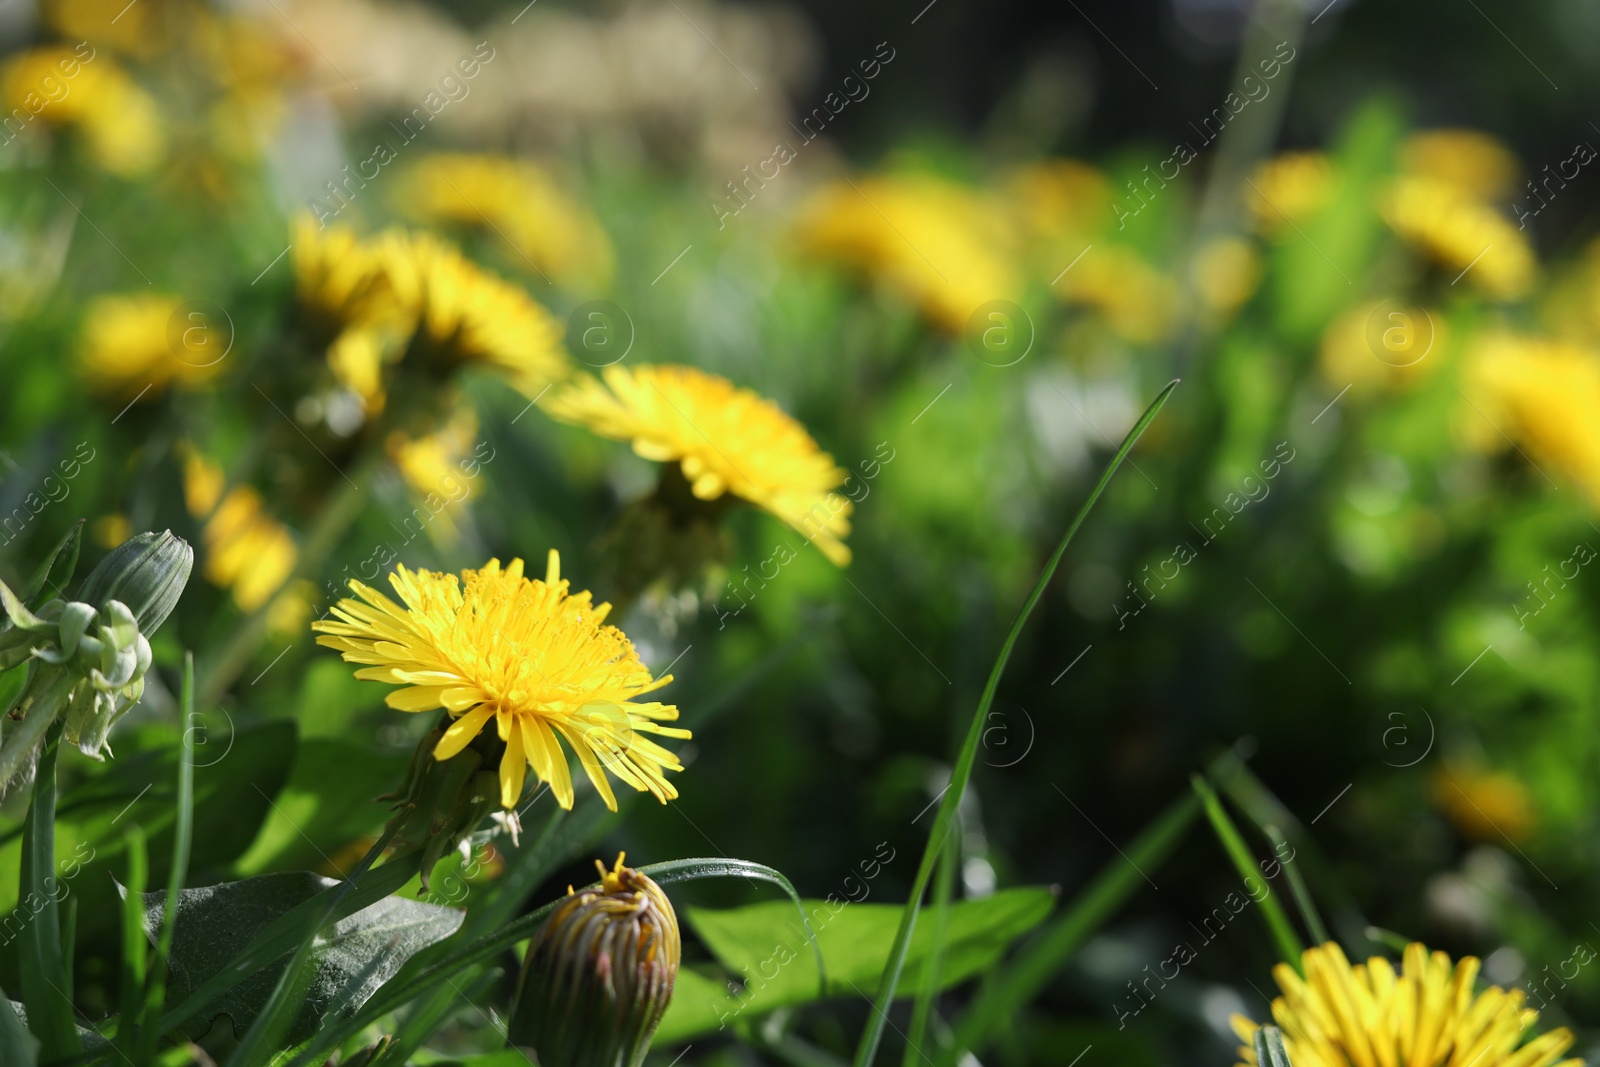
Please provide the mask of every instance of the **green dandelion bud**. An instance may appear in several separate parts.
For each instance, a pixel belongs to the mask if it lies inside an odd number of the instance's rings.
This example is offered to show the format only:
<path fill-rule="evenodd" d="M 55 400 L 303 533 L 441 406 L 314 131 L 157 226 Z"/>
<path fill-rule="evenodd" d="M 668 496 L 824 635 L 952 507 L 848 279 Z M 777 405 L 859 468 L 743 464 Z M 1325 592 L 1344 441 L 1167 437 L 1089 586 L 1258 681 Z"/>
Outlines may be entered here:
<path fill-rule="evenodd" d="M 681 956 L 680 933 L 673 908 L 660 887 L 647 876 L 623 866 L 624 855 L 620 855 L 613 870 L 606 871 L 600 861 L 601 887 L 577 892 L 571 891 L 531 938 L 507 1030 L 511 1043 L 533 1051 L 541 1067 L 640 1067 L 669 1004 Z"/>
<path fill-rule="evenodd" d="M 2 582 L 0 600 L 8 624 L 0 632 L 0 671 L 35 660 L 28 681 L 9 712 L 9 719 L 18 723 L 0 743 L 0 791 L 31 771 L 49 725 L 64 713 L 63 736 L 89 756 L 101 759 L 112 723 L 141 698 L 152 655 L 148 638 L 168 617 L 189 578 L 193 553 L 185 541 L 167 532 L 141 534 L 113 550 L 82 583 L 77 600 L 54 599 L 34 613 Z"/>

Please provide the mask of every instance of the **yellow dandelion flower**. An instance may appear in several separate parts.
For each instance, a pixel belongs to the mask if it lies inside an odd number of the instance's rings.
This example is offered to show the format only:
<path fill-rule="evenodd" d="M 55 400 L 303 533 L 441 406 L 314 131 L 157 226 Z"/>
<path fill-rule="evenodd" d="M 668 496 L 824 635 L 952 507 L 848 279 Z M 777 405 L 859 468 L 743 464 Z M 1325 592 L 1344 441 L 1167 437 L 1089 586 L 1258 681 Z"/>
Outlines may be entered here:
<path fill-rule="evenodd" d="M 215 330 L 201 326 L 208 336 L 202 341 L 192 336 L 173 338 L 170 334 L 173 317 L 180 307 L 180 300 L 173 295 L 108 295 L 96 298 L 86 311 L 80 333 L 79 367 L 88 384 L 97 390 L 128 397 L 143 393 L 143 399 L 152 399 L 173 383 L 189 386 L 200 384 L 220 371 L 221 363 L 196 364 L 189 351 L 226 349 L 228 339 Z M 178 357 L 181 349 L 187 358 Z"/>
<path fill-rule="evenodd" d="M 158 2 L 127 5 L 125 0 L 49 0 L 40 5 L 45 22 L 63 38 L 91 42 L 140 59 L 147 59 L 158 53 L 163 38 L 162 25 L 169 19 L 194 17 L 191 10 L 180 15 L 168 5 Z"/>
<path fill-rule="evenodd" d="M 1171 280 L 1126 247 L 1109 244 L 1092 248 L 1071 271 L 1063 275 L 1052 289 L 1060 300 L 1095 308 L 1119 336 L 1134 342 L 1149 342 L 1162 338 L 1171 324 L 1174 288 Z"/>
<path fill-rule="evenodd" d="M 1197 293 L 1207 308 L 1224 316 L 1232 314 L 1255 293 L 1262 276 L 1261 258 L 1252 242 L 1236 237 L 1222 237 L 1211 240 L 1197 255 L 1193 277 Z"/>
<path fill-rule="evenodd" d="M 631 369 L 618 365 L 603 369 L 604 384 L 587 375 L 559 388 L 542 404 L 549 415 L 608 437 L 631 442 L 636 454 L 656 462 L 678 462 L 697 499 L 714 500 L 728 492 L 762 508 L 799 531 L 837 566 L 847 566 L 852 555 L 842 540 L 850 531 L 851 501 L 831 491 L 848 477 L 799 424 L 771 401 L 715 375 L 684 366 L 638 366 Z"/>
<path fill-rule="evenodd" d="M 1431 791 L 1434 801 L 1463 836 L 1476 840 L 1523 842 L 1531 835 L 1536 823 L 1531 797 L 1523 784 L 1511 775 L 1479 768 L 1452 764 L 1439 769 L 1433 778 Z"/>
<path fill-rule="evenodd" d="M 1443 363 L 1448 337 L 1444 316 L 1435 310 L 1408 306 L 1391 300 L 1357 304 L 1334 319 L 1324 331 L 1319 351 L 1319 366 L 1324 380 L 1338 389 L 1350 384 L 1359 393 L 1387 389 L 1410 389 L 1433 374 Z"/>
<path fill-rule="evenodd" d="M 1524 1041 L 1533 1027 L 1539 1012 L 1526 1008 L 1524 992 L 1491 986 L 1475 994 L 1474 985 L 1480 966 L 1478 959 L 1466 956 L 1454 965 L 1444 952 L 1429 953 L 1419 942 L 1407 946 L 1398 975 L 1389 960 L 1374 956 L 1364 964 L 1351 965 L 1338 945 L 1330 942 L 1302 953 L 1303 978 L 1284 963 L 1272 971 L 1283 994 L 1272 1002 L 1273 1020 L 1283 1033 L 1285 1048 L 1294 1067 L 1443 1067 L 1447 1064 L 1477 1067 L 1549 1067 L 1574 1043 L 1574 1034 L 1562 1027 Z M 1252 1045 L 1259 1024 L 1235 1014 L 1231 1025 L 1244 1046 L 1239 1049 L 1240 1067 L 1255 1067 L 1257 1061 Z M 1584 1067 L 1580 1059 L 1561 1060 L 1560 1067 Z"/>
<path fill-rule="evenodd" d="M 612 248 L 597 218 L 582 205 L 567 195 L 544 170 L 528 162 L 489 155 L 442 154 L 426 157 L 403 174 L 396 188 L 396 201 L 408 215 L 425 224 L 451 223 L 483 230 L 508 242 L 519 257 L 558 281 L 603 288 L 609 281 L 613 265 Z"/>
<path fill-rule="evenodd" d="M 291 532 L 266 511 L 260 492 L 244 484 L 225 491 L 223 471 L 190 448 L 184 448 L 184 499 L 191 515 L 203 521 L 201 536 L 202 574 L 215 585 L 230 590 L 237 607 L 251 613 L 267 604 L 293 574 L 299 553 Z"/>
<path fill-rule="evenodd" d="M 1243 190 L 1248 208 L 1257 228 L 1263 232 L 1274 233 L 1290 230 L 1290 223 L 1299 224 L 1317 212 L 1330 201 L 1337 187 L 1336 177 L 1328 157 L 1320 152 L 1303 151 L 1283 153 L 1261 164 Z"/>
<path fill-rule="evenodd" d="M 1527 293 L 1539 269 L 1531 247 L 1519 230 L 1493 209 L 1454 185 L 1429 178 L 1403 177 L 1392 183 L 1381 199 L 1380 211 L 1388 225 L 1410 245 L 1451 272 L 1462 272 L 1471 284 L 1498 299 L 1513 299 Z"/>
<path fill-rule="evenodd" d="M 564 809 L 573 807 L 573 786 L 561 739 L 574 750 L 594 787 L 612 811 L 618 804 L 602 767 L 638 791 L 648 791 L 664 803 L 678 794 L 663 772 L 683 770 L 675 755 L 641 735 L 687 738 L 690 731 L 659 725 L 679 717 L 675 706 L 637 700 L 671 682 L 671 675 L 654 680 L 624 633 L 604 623 L 610 604 L 593 605 L 589 591 L 573 594 L 560 576 L 559 555 L 552 549 L 544 581 L 525 578 L 521 558 L 502 568 L 498 560 L 459 576 L 398 568 L 389 579 L 402 604 L 353 579 L 349 584 L 358 597 L 342 599 L 333 610 L 336 620 L 313 622 L 319 644 L 339 650 L 347 662 L 367 664 L 355 677 L 405 686 L 387 695 L 386 704 L 401 711 L 447 710 L 454 721 L 433 750 L 436 759 L 447 760 L 462 751 L 491 723 L 505 750 L 500 764 L 501 802 L 509 810 L 518 802 L 529 765 Z"/>
<path fill-rule="evenodd" d="M 1466 195 L 1482 201 L 1495 200 L 1509 193 L 1514 186 L 1520 168 L 1516 157 L 1495 139 L 1478 131 L 1462 129 L 1435 129 L 1412 134 L 1402 144 L 1400 150 L 1400 170 L 1409 175 L 1451 185 Z"/>
<path fill-rule="evenodd" d="M 350 229 L 340 226 L 324 227 L 308 214 L 296 220 L 292 233 L 292 255 L 297 299 L 303 327 L 316 344 L 328 344 L 350 326 L 368 324 L 393 313 L 387 276 L 373 247 Z"/>
<path fill-rule="evenodd" d="M 1474 404 L 1460 413 L 1466 425 L 1476 428 L 1475 440 L 1489 447 L 1499 447 L 1505 432 L 1527 448 L 1535 462 L 1548 463 L 1577 482 L 1595 504 L 1600 507 L 1600 423 L 1593 414 L 1600 409 L 1600 355 L 1591 349 L 1552 340 L 1492 334 L 1478 340 L 1469 353 L 1465 374 L 1467 391 Z"/>
<path fill-rule="evenodd" d="M 991 300 L 1016 297 L 1018 285 L 1009 263 L 1014 237 L 1005 212 L 998 204 L 977 191 L 931 176 L 869 178 L 832 184 L 818 191 L 802 210 L 796 233 L 803 252 L 857 270 L 919 308 L 928 319 L 947 332 L 960 333 L 976 309 Z"/>
<path fill-rule="evenodd" d="M 1096 168 L 1074 160 L 1058 158 L 1019 168 L 1007 181 L 1007 202 L 1016 204 L 1019 217 L 1027 231 L 1052 243 L 1098 232 L 1113 219 L 1113 192 L 1109 180 Z"/>
<path fill-rule="evenodd" d="M 559 321 L 520 288 L 485 271 L 448 244 L 427 234 L 411 234 L 395 231 L 378 241 L 378 251 L 397 305 L 414 317 L 415 331 L 410 347 L 437 369 L 448 373 L 463 365 L 482 365 L 497 371 L 530 396 L 570 373 L 570 361 L 562 345 L 563 329 Z"/>
<path fill-rule="evenodd" d="M 461 408 L 454 413 L 449 421 L 431 433 L 418 437 L 410 437 L 398 431 L 390 435 L 386 443 L 388 453 L 408 485 L 417 493 L 445 495 L 457 503 L 473 496 L 473 484 L 460 478 L 461 461 L 469 454 L 477 440 L 478 422 L 471 409 Z"/>
<path fill-rule="evenodd" d="M 45 47 L 26 52 L 9 62 L 0 76 L 0 92 L 13 121 L 35 116 L 50 124 L 75 127 L 83 136 L 94 164 L 113 174 L 132 178 L 149 172 L 164 158 L 166 149 L 165 125 L 155 101 L 108 57 L 90 55 L 87 59 L 76 51 L 62 47 Z"/>

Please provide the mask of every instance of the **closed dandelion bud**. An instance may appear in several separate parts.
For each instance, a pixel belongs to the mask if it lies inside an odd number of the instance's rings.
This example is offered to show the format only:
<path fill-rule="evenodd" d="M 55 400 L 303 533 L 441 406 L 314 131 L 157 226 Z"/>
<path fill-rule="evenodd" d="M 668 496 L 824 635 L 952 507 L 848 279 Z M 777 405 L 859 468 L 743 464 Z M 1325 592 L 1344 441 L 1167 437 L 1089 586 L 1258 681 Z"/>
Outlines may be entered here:
<path fill-rule="evenodd" d="M 101 759 L 112 723 L 141 698 L 153 655 L 147 638 L 170 614 L 189 577 L 193 552 L 184 541 L 168 532 L 140 534 L 115 550 L 83 581 L 77 601 L 51 600 L 35 614 L 7 587 L 0 582 L 0 600 L 8 625 L 0 631 L 0 669 L 10 668 L 30 659 L 39 661 L 9 715 L 20 722 L 0 743 L 0 791 L 31 769 L 51 723 L 64 713 L 63 736 L 86 754 Z"/>
<path fill-rule="evenodd" d="M 85 579 L 76 598 L 98 609 L 111 600 L 119 601 L 130 609 L 139 629 L 147 636 L 154 633 L 171 613 L 186 585 L 193 563 L 193 551 L 187 542 L 168 531 L 158 534 L 146 532 L 129 539 L 108 554 Z"/>
<path fill-rule="evenodd" d="M 610 872 L 600 862 L 601 886 L 568 894 L 531 939 L 508 1028 L 508 1038 L 515 1045 L 533 1050 L 540 1067 L 637 1067 L 644 1061 L 651 1039 L 669 1004 L 681 956 L 681 939 L 673 908 L 660 887 L 648 877 L 624 866 L 622 854 Z"/>

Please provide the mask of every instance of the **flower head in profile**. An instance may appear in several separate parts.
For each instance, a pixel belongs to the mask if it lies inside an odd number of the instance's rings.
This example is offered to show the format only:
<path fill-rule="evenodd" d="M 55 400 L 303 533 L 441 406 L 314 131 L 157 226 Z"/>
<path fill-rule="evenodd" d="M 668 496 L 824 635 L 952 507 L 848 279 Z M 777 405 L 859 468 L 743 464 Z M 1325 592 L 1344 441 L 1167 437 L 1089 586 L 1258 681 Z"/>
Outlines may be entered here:
<path fill-rule="evenodd" d="M 355 580 L 349 584 L 358 596 L 341 600 L 333 610 L 335 620 L 313 622 L 320 644 L 339 650 L 347 662 L 366 664 L 355 676 L 402 686 L 385 699 L 390 708 L 418 713 L 444 708 L 454 720 L 433 749 L 436 760 L 450 760 L 482 734 L 505 746 L 499 765 L 501 806 L 513 809 L 522 792 L 527 768 L 550 787 L 560 806 L 570 809 L 575 796 L 563 742 L 576 753 L 588 777 L 609 808 L 616 811 L 616 800 L 604 770 L 638 791 L 648 791 L 664 803 L 678 794 L 663 772 L 683 769 L 673 754 L 642 735 L 649 733 L 687 739 L 689 731 L 660 725 L 678 718 L 677 707 L 639 699 L 671 682 L 671 675 L 653 679 L 624 633 L 604 623 L 610 604 L 593 605 L 590 592 L 570 593 L 552 549 L 545 580 L 527 579 L 520 558 L 503 568 L 497 559 L 458 576 L 399 567 L 389 580 L 401 603 Z"/>
<path fill-rule="evenodd" d="M 1016 242 L 1011 219 L 1001 206 L 976 190 L 929 175 L 877 177 L 833 184 L 818 191 L 802 211 L 797 233 L 801 248 L 809 254 L 861 272 L 876 284 L 890 290 L 917 306 L 928 320 L 947 332 L 960 333 L 981 304 L 1016 295 L 1017 284 L 1008 254 Z"/>
<path fill-rule="evenodd" d="M 1380 211 L 1387 223 L 1406 243 L 1450 272 L 1462 272 L 1470 283 L 1496 299 L 1515 299 L 1530 290 L 1539 269 L 1531 247 L 1521 232 L 1486 202 L 1464 191 L 1456 184 L 1431 178 L 1407 176 L 1394 181 L 1380 201 Z"/>
<path fill-rule="evenodd" d="M 1283 994 L 1272 1002 L 1273 1019 L 1282 1030 L 1286 1051 L 1294 1067 L 1447 1067 L 1551 1067 L 1575 1039 L 1565 1027 L 1529 1038 L 1539 1012 L 1526 1008 L 1523 991 L 1490 987 L 1474 992 L 1480 961 L 1468 956 L 1454 964 L 1443 952 L 1430 953 L 1419 942 L 1407 946 L 1399 974 L 1387 960 L 1376 956 L 1364 964 L 1350 965 L 1339 946 L 1331 942 L 1303 952 L 1304 979 L 1285 963 L 1274 968 L 1274 976 Z M 1244 1046 L 1238 1049 L 1242 1067 L 1255 1067 L 1258 1058 L 1250 1046 L 1259 1025 L 1237 1014 L 1231 1024 Z M 1582 1060 L 1567 1059 L 1559 1067 L 1582 1067 Z"/>
<path fill-rule="evenodd" d="M 425 224 L 449 223 L 486 231 L 490 237 L 508 242 L 518 257 L 536 270 L 558 280 L 604 287 L 614 265 L 611 246 L 597 219 L 585 207 L 567 195 L 544 170 L 526 161 L 489 155 L 445 153 L 426 157 L 405 172 L 396 188 L 396 199 L 403 212 Z"/>
<path fill-rule="evenodd" d="M 428 234 L 393 231 L 380 238 L 376 246 L 395 304 L 411 325 L 410 351 L 441 376 L 467 365 L 479 365 L 498 372 L 514 386 L 532 396 L 569 373 L 570 363 L 562 344 L 563 326 L 552 314 L 518 287 L 482 269 L 452 246 Z"/>
<path fill-rule="evenodd" d="M 585 376 L 555 390 L 542 406 L 553 418 L 583 426 L 600 435 L 631 442 L 636 454 L 656 462 L 678 462 L 695 498 L 710 501 L 728 493 L 761 507 L 806 536 L 837 566 L 847 565 L 851 554 L 842 539 L 850 530 L 851 501 L 831 491 L 848 477 L 801 425 L 772 402 L 721 377 L 693 368 L 673 365 L 625 367 L 617 364 L 603 370 L 604 382 Z"/>

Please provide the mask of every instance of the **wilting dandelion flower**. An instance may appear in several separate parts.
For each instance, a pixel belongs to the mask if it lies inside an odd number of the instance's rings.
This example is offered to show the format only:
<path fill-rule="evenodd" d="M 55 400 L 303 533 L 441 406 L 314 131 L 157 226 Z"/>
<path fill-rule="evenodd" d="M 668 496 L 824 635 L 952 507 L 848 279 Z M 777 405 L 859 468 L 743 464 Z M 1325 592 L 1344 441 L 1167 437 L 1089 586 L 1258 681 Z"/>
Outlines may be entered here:
<path fill-rule="evenodd" d="M 392 231 L 379 240 L 376 248 L 397 306 L 404 312 L 414 329 L 407 355 L 415 354 L 422 364 L 441 376 L 471 364 L 498 371 L 513 385 L 532 396 L 570 372 L 570 362 L 562 346 L 563 328 L 558 320 L 519 287 L 483 270 L 452 246 L 430 235 Z"/>
<path fill-rule="evenodd" d="M 977 191 L 928 175 L 869 178 L 832 184 L 818 191 L 802 210 L 796 234 L 804 252 L 854 268 L 918 307 L 932 323 L 954 334 L 964 329 L 975 309 L 992 300 L 1016 295 L 1016 281 L 1006 253 L 1015 242 L 1007 212 Z"/>
<path fill-rule="evenodd" d="M 1329 202 L 1337 188 L 1336 176 L 1326 154 L 1308 151 L 1283 153 L 1259 165 L 1244 189 L 1246 203 L 1258 229 L 1270 233 L 1290 230 L 1292 224 L 1303 222 Z"/>
<path fill-rule="evenodd" d="M 238 485 L 224 492 L 224 476 L 222 470 L 189 447 L 184 455 L 184 494 L 189 512 L 203 522 L 201 533 L 203 573 L 211 583 L 229 590 L 241 611 L 252 612 L 266 604 L 291 576 L 299 557 L 292 533 L 266 511 L 261 495 L 252 485 Z"/>
<path fill-rule="evenodd" d="M 1498 199 L 1512 190 L 1520 167 L 1514 155 L 1494 138 L 1478 131 L 1462 129 L 1436 129 L 1415 133 L 1405 139 L 1400 148 L 1400 167 L 1406 174 L 1451 185 L 1466 195 L 1484 201 Z"/>
<path fill-rule="evenodd" d="M 1474 286 L 1497 299 L 1513 299 L 1526 293 L 1535 279 L 1538 266 L 1531 248 L 1518 228 L 1482 200 L 1462 192 L 1458 186 L 1431 178 L 1403 177 L 1393 182 L 1381 198 L 1380 209 L 1385 221 L 1404 241 L 1451 272 L 1460 272 Z"/>
<path fill-rule="evenodd" d="M 626 854 L 621 854 L 610 872 L 596 860 L 601 879 L 600 888 L 569 892 L 530 940 L 507 1032 L 511 1044 L 535 1050 L 539 1063 L 555 1067 L 636 1067 L 644 1061 L 652 1036 L 669 1006 L 681 957 L 681 936 L 671 903 L 654 880 L 622 865 Z"/>
<path fill-rule="evenodd" d="M 678 718 L 677 707 L 637 699 L 671 682 L 671 675 L 654 680 L 623 632 L 604 623 L 610 604 L 593 605 L 588 590 L 573 595 L 560 575 L 559 555 L 551 549 L 545 580 L 525 579 L 520 558 L 503 569 L 497 559 L 459 576 L 399 567 L 389 580 L 401 603 L 355 580 L 349 582 L 358 597 L 342 599 L 332 610 L 337 620 L 313 622 L 320 644 L 339 650 L 348 662 L 367 664 L 355 677 L 405 686 L 389 694 L 385 703 L 398 710 L 420 712 L 444 708 L 454 720 L 432 751 L 437 761 L 454 758 L 491 724 L 505 750 L 499 766 L 502 807 L 516 805 L 529 765 L 566 809 L 575 797 L 562 740 L 575 751 L 587 775 L 609 808 L 616 811 L 616 800 L 602 766 L 625 783 L 664 802 L 678 794 L 663 772 L 683 769 L 675 756 L 642 734 L 687 738 L 690 731 L 659 725 Z"/>
<path fill-rule="evenodd" d="M 184 334 L 175 339 L 170 336 L 172 320 L 181 305 L 177 296 L 141 295 L 101 296 L 92 301 L 85 313 L 80 335 L 79 366 L 86 381 L 95 389 L 127 397 L 153 398 L 175 382 L 189 386 L 208 380 L 221 369 L 221 361 L 205 363 L 179 357 L 174 344 L 188 353 L 207 345 L 219 353 L 227 347 L 227 339 L 209 325 L 192 327 L 206 334 L 204 338 Z"/>
<path fill-rule="evenodd" d="M 166 130 L 157 104 L 111 58 L 90 53 L 87 61 L 75 51 L 62 47 L 45 47 L 26 52 L 9 62 L 0 78 L 7 111 L 19 109 L 53 125 L 73 127 L 82 134 L 94 164 L 109 172 L 127 178 L 149 173 L 166 155 Z"/>
<path fill-rule="evenodd" d="M 801 426 L 773 402 L 717 376 L 684 366 L 614 366 L 603 370 L 604 382 L 585 376 L 555 390 L 542 406 L 554 418 L 583 426 L 603 436 L 631 442 L 636 454 L 659 463 L 677 462 L 695 497 L 709 501 L 728 493 L 759 506 L 802 533 L 839 567 L 849 563 L 851 554 L 842 539 L 850 530 L 851 501 L 831 491 L 848 477 Z"/>
<path fill-rule="evenodd" d="M 594 214 L 563 192 L 545 171 L 525 161 L 488 155 L 442 154 L 424 158 L 402 175 L 394 196 L 403 211 L 423 224 L 452 223 L 482 230 L 509 243 L 513 252 L 539 271 L 560 280 L 603 287 L 610 278 L 613 257 L 610 243 Z"/>
<path fill-rule="evenodd" d="M 1526 447 L 1537 462 L 1549 462 L 1577 482 L 1595 504 L 1600 507 L 1600 424 L 1594 413 L 1600 410 L 1600 356 L 1590 349 L 1552 340 L 1491 333 L 1476 342 L 1468 354 L 1464 385 L 1474 405 L 1461 410 L 1462 425 L 1473 428 L 1475 438 L 1490 448 L 1502 446 L 1501 428 Z"/>
<path fill-rule="evenodd" d="M 1304 979 L 1285 963 L 1275 966 L 1273 974 L 1283 994 L 1272 1002 L 1272 1013 L 1294 1067 L 1496 1067 L 1550 1067 L 1575 1039 L 1565 1027 L 1525 1040 L 1539 1013 L 1526 1007 L 1523 991 L 1489 987 L 1475 994 L 1480 961 L 1468 956 L 1453 964 L 1444 952 L 1429 952 L 1419 942 L 1407 946 L 1399 974 L 1383 957 L 1352 966 L 1338 945 L 1330 942 L 1303 952 Z M 1242 1067 L 1258 1064 L 1251 1044 L 1259 1025 L 1237 1014 L 1232 1027 L 1244 1045 L 1238 1050 Z M 1580 1059 L 1561 1060 L 1561 1067 L 1583 1067 Z"/>

